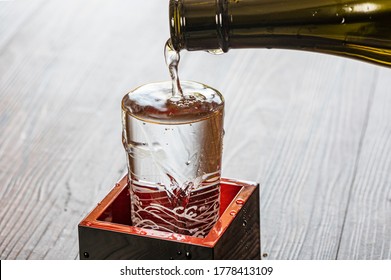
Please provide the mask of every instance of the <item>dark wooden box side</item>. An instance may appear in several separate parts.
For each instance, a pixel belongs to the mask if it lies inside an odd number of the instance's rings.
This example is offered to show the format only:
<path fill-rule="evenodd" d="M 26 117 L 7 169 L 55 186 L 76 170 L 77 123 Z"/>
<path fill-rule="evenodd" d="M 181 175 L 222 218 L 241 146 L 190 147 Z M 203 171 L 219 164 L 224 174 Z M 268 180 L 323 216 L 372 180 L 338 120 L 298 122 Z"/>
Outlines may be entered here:
<path fill-rule="evenodd" d="M 257 260 L 261 259 L 260 246 L 260 223 L 259 188 L 257 184 L 256 188 L 245 205 L 240 210 L 236 215 L 236 217 L 231 225 L 215 246 L 214 251 L 214 259 L 229 259 L 233 260 L 246 259 L 253 259 Z"/>
<path fill-rule="evenodd" d="M 204 260 L 213 258 L 213 248 L 199 246 L 153 238 L 134 235 L 106 230 L 92 228 L 79 225 L 79 239 L 80 259 L 101 260 L 107 259 L 116 260 L 134 260 L 138 259 L 143 260 L 194 259 L 200 259 Z"/>

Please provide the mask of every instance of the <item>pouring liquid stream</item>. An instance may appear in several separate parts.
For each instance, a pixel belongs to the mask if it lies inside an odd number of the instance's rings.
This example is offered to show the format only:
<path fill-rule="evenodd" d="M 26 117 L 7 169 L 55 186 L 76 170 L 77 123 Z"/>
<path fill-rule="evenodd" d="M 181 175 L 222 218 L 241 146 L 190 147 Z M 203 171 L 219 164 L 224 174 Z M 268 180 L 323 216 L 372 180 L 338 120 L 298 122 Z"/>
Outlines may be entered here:
<path fill-rule="evenodd" d="M 180 83 L 178 72 L 178 67 L 180 59 L 180 54 L 176 51 L 172 45 L 171 39 L 168 39 L 165 45 L 164 52 L 165 61 L 167 66 L 168 66 L 171 78 L 172 84 L 172 95 L 171 100 L 173 101 L 177 101 L 184 98 L 183 93 Z"/>

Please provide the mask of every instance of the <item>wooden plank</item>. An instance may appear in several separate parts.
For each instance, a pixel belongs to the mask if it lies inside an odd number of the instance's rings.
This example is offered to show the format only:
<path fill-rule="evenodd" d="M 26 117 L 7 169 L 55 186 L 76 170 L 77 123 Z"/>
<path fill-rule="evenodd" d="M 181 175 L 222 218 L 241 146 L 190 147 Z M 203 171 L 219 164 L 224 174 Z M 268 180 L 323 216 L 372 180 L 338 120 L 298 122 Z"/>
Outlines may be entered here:
<path fill-rule="evenodd" d="M 340 237 L 350 193 L 356 172 L 361 140 L 364 136 L 373 97 L 373 85 L 377 78 L 378 67 L 356 61 L 327 56 L 299 52 L 259 50 L 255 51 L 245 50 L 229 52 L 227 61 L 209 62 L 199 62 L 219 75 L 210 77 L 202 76 L 199 80 L 209 80 L 226 95 L 226 113 L 223 168 L 224 176 L 257 181 L 261 183 L 261 229 L 263 253 L 268 255 L 268 259 L 336 259 Z M 188 65 L 198 62 L 191 60 Z"/>
<path fill-rule="evenodd" d="M 281 81 L 289 95 L 290 102 L 281 108 L 283 119 L 277 132 L 270 132 L 274 136 L 264 149 L 271 149 L 271 159 L 262 159 L 264 169 L 254 170 L 252 174 L 258 174 L 259 180 L 263 185 L 261 208 L 264 250 L 273 259 L 335 259 L 342 222 L 342 214 L 348 201 L 349 186 L 353 178 L 355 162 L 357 161 L 357 152 L 362 134 L 362 127 L 366 120 L 367 103 L 370 98 L 367 84 L 373 79 L 373 68 L 342 60 L 319 57 L 315 65 L 314 60 L 296 59 L 297 63 L 290 63 L 298 66 L 296 74 L 289 67 L 285 75 L 289 77 L 285 82 Z M 277 73 L 288 67 L 283 64 Z M 264 122 L 272 122 L 268 118 L 264 117 Z M 354 83 L 358 80 L 363 81 L 358 85 Z M 278 103 L 278 99 L 270 103 Z M 269 131 L 273 128 L 266 126 Z M 288 58 L 285 64 L 289 64 Z M 258 145 L 263 146 L 261 141 Z"/>
<path fill-rule="evenodd" d="M 357 171 L 351 192 L 342 235 L 341 240 L 341 245 L 338 254 L 338 258 L 343 259 L 391 259 L 391 181 L 390 177 L 391 171 L 391 126 L 390 122 L 391 118 L 391 91 L 389 87 L 390 75 L 391 73 L 389 69 L 379 68 L 377 78 L 372 85 L 374 93 L 374 98 L 369 120 L 367 126 L 358 163 Z"/>
<path fill-rule="evenodd" d="M 122 147 L 120 106 L 121 98 L 127 91 L 143 82 L 167 75 L 162 52 L 167 33 L 160 32 L 162 38 L 156 35 L 156 27 L 145 24 L 142 10 L 157 14 L 156 21 L 166 23 L 165 14 L 159 17 L 161 5 L 156 6 L 150 1 L 146 3 L 94 1 L 57 1 L 48 3 L 21 25 L 16 22 L 15 32 L 0 56 L 0 87 L 1 91 L 0 118 L 0 205 L 0 259 L 65 259 L 78 258 L 77 223 L 125 172 L 125 155 Z M 152 40 L 143 40 L 143 36 L 137 36 L 141 27 L 145 35 L 162 44 L 155 52 L 151 51 L 142 61 L 136 48 L 147 49 Z M 168 27 L 160 26 L 165 32 Z M 161 67 L 155 67 L 158 60 Z"/>
<path fill-rule="evenodd" d="M 21 3 L 20 1 L 1 1 L 0 4 L 0 52 L 5 49 L 12 40 L 15 34 L 26 24 L 32 19 L 39 10 L 46 3 L 42 0 L 38 0 L 36 1 L 30 1 Z"/>

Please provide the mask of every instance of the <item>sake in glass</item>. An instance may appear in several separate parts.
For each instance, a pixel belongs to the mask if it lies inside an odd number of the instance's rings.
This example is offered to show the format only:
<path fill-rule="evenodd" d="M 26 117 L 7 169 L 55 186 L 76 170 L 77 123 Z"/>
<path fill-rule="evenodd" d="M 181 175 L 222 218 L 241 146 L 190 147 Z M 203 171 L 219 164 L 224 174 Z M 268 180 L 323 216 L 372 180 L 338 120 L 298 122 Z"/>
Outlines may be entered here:
<path fill-rule="evenodd" d="M 128 174 L 131 197 L 131 213 L 132 225 L 138 227 L 188 235 L 198 237 L 205 237 L 219 218 L 221 161 L 222 157 L 224 101 L 223 97 L 217 90 L 197 82 L 181 81 L 182 97 L 173 96 L 171 81 L 147 84 L 137 88 L 124 96 L 122 102 L 123 144 L 127 154 Z"/>

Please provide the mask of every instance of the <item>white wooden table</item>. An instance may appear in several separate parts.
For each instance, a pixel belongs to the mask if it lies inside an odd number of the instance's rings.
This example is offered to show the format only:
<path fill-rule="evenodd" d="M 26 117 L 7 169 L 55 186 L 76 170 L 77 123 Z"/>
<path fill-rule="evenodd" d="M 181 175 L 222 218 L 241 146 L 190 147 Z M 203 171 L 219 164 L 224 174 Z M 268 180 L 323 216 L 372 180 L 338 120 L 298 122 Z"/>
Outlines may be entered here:
<path fill-rule="evenodd" d="M 126 92 L 140 84 L 169 79 L 163 56 L 163 46 L 169 35 L 168 22 L 168 1 L 45 1 L 0 1 L 0 259 L 78 259 L 77 224 L 111 188 L 126 171 L 126 159 L 121 140 L 121 99 Z M 295 51 L 261 50 L 236 50 L 220 56 L 194 52 L 183 52 L 180 68 L 180 78 L 203 82 L 221 90 L 226 100 L 223 176 L 261 182 L 261 221 L 262 253 L 265 259 L 391 259 L 391 69 L 337 57 Z"/>

